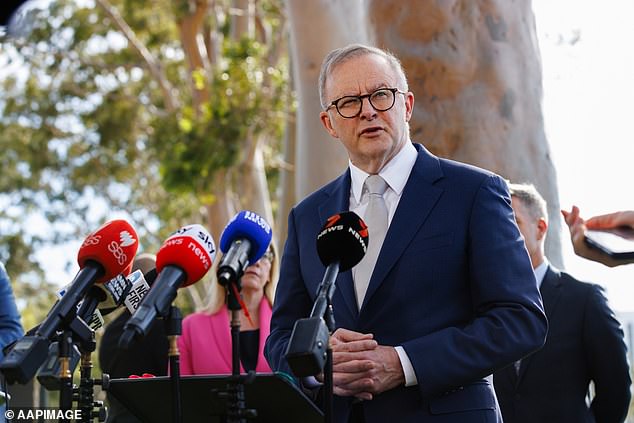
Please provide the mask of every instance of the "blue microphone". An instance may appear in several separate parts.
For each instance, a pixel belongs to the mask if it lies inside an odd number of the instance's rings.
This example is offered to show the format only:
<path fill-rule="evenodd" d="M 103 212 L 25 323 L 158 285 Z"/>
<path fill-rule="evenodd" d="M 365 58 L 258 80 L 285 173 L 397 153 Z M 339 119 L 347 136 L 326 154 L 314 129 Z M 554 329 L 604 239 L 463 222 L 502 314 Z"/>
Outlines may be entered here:
<path fill-rule="evenodd" d="M 236 281 L 240 278 L 248 266 L 258 261 L 265 253 L 270 243 L 272 236 L 271 226 L 261 217 L 255 213 L 250 211 L 241 211 L 227 224 L 221 236 L 220 243 L 220 249 L 224 254 L 218 267 L 217 273 L 218 281 L 224 286 Z"/>

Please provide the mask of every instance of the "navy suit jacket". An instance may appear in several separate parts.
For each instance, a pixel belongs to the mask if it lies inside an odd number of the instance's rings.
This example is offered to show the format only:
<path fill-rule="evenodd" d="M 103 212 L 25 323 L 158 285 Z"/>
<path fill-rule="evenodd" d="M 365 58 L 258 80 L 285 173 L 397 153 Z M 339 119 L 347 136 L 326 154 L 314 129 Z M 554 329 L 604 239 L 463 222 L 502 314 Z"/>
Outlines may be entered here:
<path fill-rule="evenodd" d="M 24 334 L 19 313 L 15 301 L 9 278 L 3 265 L 0 261 L 0 360 L 4 357 L 3 348 L 22 337 Z"/>
<path fill-rule="evenodd" d="M 512 365 L 494 374 L 494 383 L 505 423 L 617 423 L 625 421 L 630 401 L 630 380 L 626 349 L 620 324 L 615 318 L 599 286 L 578 281 L 568 274 L 549 266 L 540 289 L 549 323 L 549 331 L 545 345 L 542 349 L 522 360 L 518 375 Z M 586 404 L 586 397 L 591 379 L 595 386 L 595 395 L 590 408 Z"/>
<path fill-rule="evenodd" d="M 367 423 L 392 421 L 405 422 L 494 422 L 498 417 L 493 389 L 483 377 L 542 346 L 547 326 L 530 261 L 514 218 L 505 182 L 494 174 L 471 166 L 436 157 L 416 143 L 418 155 L 385 239 L 361 309 L 357 308 L 351 271 L 338 274 L 333 302 L 336 326 L 364 333 L 372 333 L 379 344 L 404 347 L 417 376 L 418 386 L 399 387 L 375 396 L 373 400 L 362 402 Z M 316 252 L 316 236 L 328 217 L 349 208 L 350 176 L 348 172 L 309 196 L 290 212 L 287 238 L 265 354 L 274 370 L 291 373 L 284 355 L 294 322 L 308 316 L 325 269 Z M 335 396 L 334 413 L 336 422 L 347 422 L 353 398 Z"/>

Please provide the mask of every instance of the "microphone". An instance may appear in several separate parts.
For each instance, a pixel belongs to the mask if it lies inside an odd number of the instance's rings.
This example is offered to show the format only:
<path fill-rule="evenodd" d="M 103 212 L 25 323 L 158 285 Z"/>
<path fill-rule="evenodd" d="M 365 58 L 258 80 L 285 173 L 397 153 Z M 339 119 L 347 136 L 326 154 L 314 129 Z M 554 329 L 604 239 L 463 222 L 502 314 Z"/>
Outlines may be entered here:
<path fill-rule="evenodd" d="M 144 274 L 139 270 L 132 273 L 128 278 L 132 285 L 128 295 L 124 298 L 124 303 L 128 311 L 132 314 L 135 312 L 144 296 L 148 293 L 151 287 L 154 283 L 157 277 L 157 272 L 155 267 Z"/>
<path fill-rule="evenodd" d="M 169 312 L 169 307 L 176 296 L 178 288 L 187 286 L 196 282 L 202 278 L 211 267 L 216 253 L 215 245 L 212 237 L 201 225 L 196 224 L 182 227 L 169 237 L 158 251 L 156 259 L 156 267 L 158 275 L 154 284 L 146 295 L 141 301 L 137 309 L 124 326 L 124 331 L 120 339 L 119 347 L 127 349 L 134 340 L 147 335 L 152 322 L 158 316 L 163 317 Z"/>
<path fill-rule="evenodd" d="M 221 236 L 220 243 L 220 248 L 224 255 L 223 256 L 218 267 L 217 276 L 219 283 L 224 286 L 236 281 L 240 278 L 248 266 L 258 261 L 265 253 L 270 243 L 272 236 L 271 226 L 261 217 L 255 213 L 250 211 L 241 211 L 227 224 Z"/>
<path fill-rule="evenodd" d="M 79 249 L 78 256 L 79 271 L 60 300 L 55 304 L 45 319 L 35 331 L 35 335 L 22 337 L 0 363 L 0 369 L 9 383 L 18 382 L 23 384 L 30 380 L 47 356 L 51 338 L 62 328 L 85 332 L 91 330 L 77 316 L 77 306 L 92 285 L 96 283 L 103 283 L 129 268 L 138 247 L 137 234 L 130 224 L 123 220 L 114 220 L 105 224 L 86 238 Z"/>
<path fill-rule="evenodd" d="M 329 217 L 317 236 L 317 252 L 326 269 L 321 283 L 309 318 L 300 319 L 295 322 L 285 354 L 288 364 L 295 375 L 299 377 L 313 376 L 319 374 L 323 369 L 326 359 L 330 331 L 334 330 L 334 319 L 331 309 L 328 315 L 328 327 L 324 319 L 327 309 L 331 307 L 331 299 L 334 293 L 336 278 L 339 272 L 348 270 L 360 262 L 367 250 L 369 238 L 368 229 L 364 221 L 355 212 L 345 211 Z"/>
<path fill-rule="evenodd" d="M 114 220 L 107 223 L 85 239 L 78 253 L 78 262 L 80 270 L 63 296 L 54 307 L 35 334 L 48 339 L 61 327 L 62 323 L 66 323 L 75 316 L 75 309 L 80 300 L 84 297 L 91 286 L 96 283 L 102 283 L 115 277 L 130 267 L 138 247 L 137 234 L 130 224 L 123 220 Z"/>
<path fill-rule="evenodd" d="M 341 212 L 329 217 L 317 236 L 317 251 L 321 261 L 326 266 L 331 266 L 338 263 L 339 271 L 346 271 L 353 267 L 361 261 L 367 250 L 369 238 L 367 225 L 356 213 L 349 211 Z"/>
<path fill-rule="evenodd" d="M 123 302 L 130 291 L 132 284 L 128 278 L 121 273 L 110 280 L 102 284 L 94 285 L 90 287 L 77 312 L 78 316 L 87 323 L 95 330 L 103 325 L 103 319 L 99 317 L 109 314 L 118 308 Z"/>
<path fill-rule="evenodd" d="M 90 322 L 82 318 L 94 331 L 103 325 L 103 318 L 101 317 L 109 314 L 125 304 L 132 313 L 136 308 L 131 309 L 129 304 L 136 304 L 146 294 L 156 278 L 156 270 L 152 269 L 144 275 L 142 271 L 138 269 L 127 276 L 119 275 L 102 285 L 92 286 L 78 313 L 82 317 L 81 310 L 86 303 L 96 304 L 97 310 L 91 307 L 94 313 L 90 313 L 90 309 L 86 309 L 85 313 L 90 317 Z M 61 367 L 59 357 L 58 342 L 54 341 L 49 347 L 47 358 L 37 372 L 37 381 L 49 391 L 59 390 Z M 76 345 L 73 345 L 70 352 L 70 358 L 69 369 L 72 374 L 79 363 L 80 353 Z"/>

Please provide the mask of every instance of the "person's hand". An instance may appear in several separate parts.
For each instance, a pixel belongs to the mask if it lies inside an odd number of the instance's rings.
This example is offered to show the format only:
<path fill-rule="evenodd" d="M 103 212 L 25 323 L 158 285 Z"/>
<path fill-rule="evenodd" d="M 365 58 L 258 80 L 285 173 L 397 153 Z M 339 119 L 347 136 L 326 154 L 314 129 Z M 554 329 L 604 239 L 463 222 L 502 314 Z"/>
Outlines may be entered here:
<path fill-rule="evenodd" d="M 333 351 L 333 377 L 334 393 L 341 396 L 353 396 L 366 400 L 371 400 L 374 395 L 404 384 L 405 378 L 398 355 L 394 347 L 380 345 L 373 339 L 371 334 L 364 334 L 340 328 L 331 337 L 331 347 Z"/>
<path fill-rule="evenodd" d="M 587 229 L 606 229 L 626 225 L 628 221 L 634 223 L 634 212 L 619 212 L 600 216 L 596 216 L 586 221 L 580 216 L 578 207 L 573 206 L 571 211 L 561 210 L 564 219 L 569 228 L 574 251 L 578 256 L 594 261 L 598 262 L 610 267 L 614 267 L 625 263 L 622 261 L 616 260 L 597 249 L 590 247 L 585 241 L 585 233 Z"/>
<path fill-rule="evenodd" d="M 589 229 L 612 229 L 624 226 L 634 229 L 634 211 L 620 211 L 612 213 L 596 216 L 589 218 L 586 222 L 586 227 Z"/>

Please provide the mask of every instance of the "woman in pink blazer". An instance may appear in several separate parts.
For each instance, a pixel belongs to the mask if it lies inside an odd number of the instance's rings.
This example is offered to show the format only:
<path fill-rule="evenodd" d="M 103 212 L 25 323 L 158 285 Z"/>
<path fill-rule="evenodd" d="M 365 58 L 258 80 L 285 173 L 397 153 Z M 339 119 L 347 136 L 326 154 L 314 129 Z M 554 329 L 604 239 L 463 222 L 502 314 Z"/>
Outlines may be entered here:
<path fill-rule="evenodd" d="M 230 322 L 230 313 L 225 302 L 226 290 L 214 280 L 210 301 L 205 310 L 191 314 L 183 320 L 182 335 L 178 340 L 180 356 L 180 370 L 182 375 L 223 374 L 232 374 L 232 348 Z M 250 315 L 250 320 L 240 310 L 240 344 L 241 374 L 250 370 L 258 372 L 272 372 L 263 354 L 264 346 L 270 330 L 271 309 L 278 277 L 278 269 L 275 251 L 272 242 L 268 250 L 260 260 L 247 268 L 241 279 L 242 297 Z"/>

